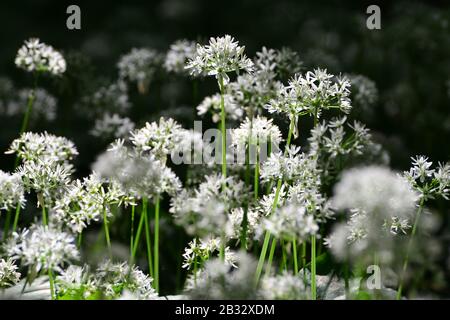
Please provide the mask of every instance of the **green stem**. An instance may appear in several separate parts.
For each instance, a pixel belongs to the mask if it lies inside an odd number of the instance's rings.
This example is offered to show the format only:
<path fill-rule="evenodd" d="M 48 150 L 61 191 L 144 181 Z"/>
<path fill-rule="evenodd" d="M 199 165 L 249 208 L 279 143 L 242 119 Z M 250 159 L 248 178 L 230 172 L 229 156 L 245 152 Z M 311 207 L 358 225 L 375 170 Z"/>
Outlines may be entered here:
<path fill-rule="evenodd" d="M 134 245 L 134 227 L 135 211 L 135 207 L 136 206 L 132 205 L 131 212 L 131 218 L 130 235 L 130 251 L 131 253 Z"/>
<path fill-rule="evenodd" d="M 248 218 L 248 211 L 251 195 L 247 195 L 247 200 L 245 204 L 244 213 L 242 224 L 242 229 L 240 238 L 241 244 L 241 249 L 246 250 L 247 248 L 247 240 Z M 250 163 L 249 158 L 250 148 L 248 145 L 246 152 L 246 163 L 245 180 L 245 184 L 246 188 L 248 188 L 250 184 Z"/>
<path fill-rule="evenodd" d="M 149 269 L 149 273 L 152 278 L 153 276 L 153 261 L 151 249 L 151 245 L 150 228 L 148 213 L 147 206 L 147 199 L 143 200 L 142 215 L 144 216 L 145 232 L 146 239 L 147 255 Z"/>
<path fill-rule="evenodd" d="M 103 220 L 105 235 L 106 242 L 108 250 L 109 257 L 112 258 L 112 252 L 110 239 L 109 230 L 109 226 L 107 216 L 107 212 L 105 208 L 103 211 Z"/>
<path fill-rule="evenodd" d="M 312 235 L 311 238 L 311 297 L 312 301 L 317 299 L 316 294 L 316 239 L 315 235 Z"/>
<path fill-rule="evenodd" d="M 41 207 L 42 211 L 42 221 L 44 226 L 46 226 L 48 224 L 47 220 L 47 216 L 45 206 L 45 202 L 42 194 L 40 193 L 36 196 L 38 196 L 38 201 Z"/>
<path fill-rule="evenodd" d="M 270 249 L 268 261 L 266 267 L 266 275 L 270 275 L 272 264 L 273 259 L 275 250 L 276 248 L 276 244 L 277 240 L 274 238 L 273 240 L 272 238 L 271 247 Z"/>
<path fill-rule="evenodd" d="M 138 246 L 140 241 L 142 229 L 144 224 L 144 220 L 145 216 L 144 216 L 141 211 L 141 216 L 138 227 L 136 235 L 134 239 L 134 242 L 131 255 L 131 262 L 134 263 L 135 258 Z"/>
<path fill-rule="evenodd" d="M 416 213 L 415 219 L 410 238 L 408 244 L 406 254 L 404 261 L 402 270 L 399 282 L 399 286 L 397 291 L 396 300 L 400 300 L 402 296 L 403 284 L 404 278 L 408 267 L 410 251 L 411 251 L 413 243 L 413 239 L 416 233 L 416 232 L 420 218 L 421 213 L 423 210 L 424 202 L 424 198 L 422 198 L 420 202 L 419 207 Z"/>
<path fill-rule="evenodd" d="M 50 285 L 51 300 L 55 300 L 55 296 L 54 283 L 53 274 L 51 269 L 49 269 L 48 272 L 48 274 Z"/>
<path fill-rule="evenodd" d="M 256 159 L 254 173 L 254 198 L 256 202 L 258 200 L 259 190 L 259 168 L 258 145 L 257 143 L 256 150 Z"/>
<path fill-rule="evenodd" d="M 18 223 L 20 212 L 20 210 L 21 208 L 19 204 L 16 208 L 15 218 L 14 219 L 12 232 L 14 233 L 16 231 Z"/>
<path fill-rule="evenodd" d="M 298 273 L 298 268 L 297 251 L 297 246 L 296 239 L 293 239 L 292 243 L 293 249 L 294 266 L 294 275 L 297 275 Z"/>
<path fill-rule="evenodd" d="M 305 272 L 306 266 L 306 242 L 303 242 L 302 245 L 302 261 L 303 279 L 305 285 L 306 283 L 306 270 Z"/>
<path fill-rule="evenodd" d="M 6 239 L 8 237 L 10 226 L 11 216 L 11 212 L 9 209 L 6 214 L 6 218 L 4 228 L 3 239 Z"/>
<path fill-rule="evenodd" d="M 81 248 L 82 240 L 82 233 L 81 231 L 78 235 L 77 240 L 77 246 L 79 250 Z"/>
<path fill-rule="evenodd" d="M 281 270 L 283 269 L 287 270 L 287 257 L 285 244 L 284 240 L 281 240 L 282 256 L 282 260 L 280 268 Z"/>
<path fill-rule="evenodd" d="M 223 77 L 219 75 L 219 82 L 221 101 L 221 138 L 222 166 L 222 175 L 224 178 L 227 176 L 226 155 L 226 119 L 224 99 L 225 90 L 224 88 Z"/>
<path fill-rule="evenodd" d="M 158 195 L 155 200 L 155 219 L 154 240 L 154 279 L 155 289 L 158 294 L 159 292 L 159 216 L 160 200 Z"/>

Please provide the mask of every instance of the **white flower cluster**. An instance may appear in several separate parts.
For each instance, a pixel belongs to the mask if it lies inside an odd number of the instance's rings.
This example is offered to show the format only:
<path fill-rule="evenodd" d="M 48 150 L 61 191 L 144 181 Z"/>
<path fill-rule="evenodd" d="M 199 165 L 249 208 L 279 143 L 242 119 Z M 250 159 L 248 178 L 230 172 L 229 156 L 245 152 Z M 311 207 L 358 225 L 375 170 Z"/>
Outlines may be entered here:
<path fill-rule="evenodd" d="M 81 99 L 80 111 L 85 112 L 88 114 L 101 115 L 108 112 L 112 113 L 125 114 L 131 107 L 125 82 L 119 80 L 110 84 L 102 86 L 96 90 L 93 94 L 85 96 Z"/>
<path fill-rule="evenodd" d="M 66 62 L 63 56 L 51 46 L 47 45 L 36 38 L 32 38 L 24 42 L 26 43 L 18 50 L 15 60 L 15 65 L 29 72 L 49 72 L 54 75 L 60 75 L 66 71 Z"/>
<path fill-rule="evenodd" d="M 262 279 L 259 291 L 259 293 L 262 299 L 271 300 L 301 300 L 308 299 L 308 291 L 303 280 L 300 276 L 296 276 L 288 272 L 284 271 L 282 274 L 273 276 L 267 276 Z"/>
<path fill-rule="evenodd" d="M 0 258 L 0 289 L 3 289 L 14 285 L 18 283 L 20 279 L 21 275 L 17 270 L 19 270 L 18 269 L 17 265 L 15 265 L 13 260 L 10 258 L 6 260 Z"/>
<path fill-rule="evenodd" d="M 57 108 L 57 101 L 55 97 L 42 88 L 38 88 L 34 91 L 33 104 L 33 111 L 30 116 L 33 119 L 40 118 L 44 119 L 48 121 L 55 121 L 57 114 L 56 112 Z M 21 115 L 21 114 L 25 113 L 26 108 L 23 107 L 27 105 L 27 100 L 29 99 L 29 95 L 32 94 L 32 89 L 28 88 L 18 90 L 16 96 L 12 97 L 5 105 L 5 113 L 9 116 Z"/>
<path fill-rule="evenodd" d="M 282 140 L 282 136 L 280 131 L 277 125 L 273 124 L 273 120 L 264 117 L 258 116 L 251 120 L 248 118 L 243 122 L 241 123 L 240 127 L 231 131 L 231 138 L 232 144 L 238 147 L 245 147 L 251 145 L 259 146 L 262 144 L 275 144 L 277 147 Z"/>
<path fill-rule="evenodd" d="M 150 83 L 153 79 L 155 74 L 162 63 L 162 56 L 156 51 L 152 49 L 142 48 L 133 48 L 130 52 L 122 56 L 117 65 L 121 79 L 127 79 L 132 82 L 136 82 L 141 93 L 145 93 L 147 90 Z"/>
<path fill-rule="evenodd" d="M 412 166 L 409 171 L 404 172 L 403 175 L 410 185 L 415 190 L 420 194 L 423 201 L 430 199 L 434 199 L 437 195 L 449 201 L 450 191 L 450 163 L 439 163 L 438 168 L 432 168 L 432 162 L 427 160 L 429 159 L 424 156 L 418 156 L 412 159 Z"/>
<path fill-rule="evenodd" d="M 378 90 L 375 83 L 370 79 L 362 75 L 346 74 L 345 76 L 348 78 L 351 84 L 352 90 L 351 96 L 353 97 L 352 100 L 353 104 L 359 107 L 365 112 L 370 112 L 370 108 L 378 101 Z"/>
<path fill-rule="evenodd" d="M 345 113 L 349 113 L 351 109 L 350 98 L 349 99 L 350 91 L 350 82 L 344 77 L 335 77 L 334 75 L 328 74 L 326 70 L 316 69 L 312 72 L 308 71 L 305 76 L 301 75 L 297 75 L 290 79 L 288 85 L 281 88 L 278 92 L 277 97 L 271 100 L 266 107 L 270 113 L 280 113 L 285 114 L 291 118 L 307 114 L 320 116 L 322 110 L 333 109 L 339 109 Z"/>
<path fill-rule="evenodd" d="M 233 208 L 229 216 L 229 220 L 226 229 L 227 236 L 231 239 L 240 239 L 243 230 L 244 208 L 241 207 L 237 208 Z M 247 233 L 246 236 L 248 241 L 256 230 L 258 226 L 261 216 L 261 211 L 251 208 L 247 208 L 247 225 L 246 229 Z"/>
<path fill-rule="evenodd" d="M 62 266 L 66 263 L 70 263 L 79 258 L 79 253 L 74 243 L 74 237 L 68 233 L 60 231 L 51 226 L 32 225 L 29 229 L 25 229 L 20 234 L 15 233 L 4 246 L 4 250 L 9 257 L 20 260 L 23 265 L 33 268 L 38 272 L 42 270 L 53 270 L 58 272 L 62 270 Z"/>
<path fill-rule="evenodd" d="M 217 124 L 220 120 L 221 110 L 221 98 L 220 94 L 215 94 L 204 98 L 201 103 L 197 107 L 197 114 L 201 116 L 207 113 L 212 113 L 212 121 Z M 225 115 L 227 119 L 236 120 L 236 121 L 241 119 L 244 113 L 243 109 L 236 103 L 233 96 L 229 94 L 224 94 L 224 103 Z"/>
<path fill-rule="evenodd" d="M 184 259 L 182 267 L 189 270 L 197 268 L 198 269 L 202 267 L 204 263 L 212 257 L 214 253 L 219 253 L 220 247 L 220 238 L 211 238 L 204 240 L 195 238 L 189 242 L 188 247 L 185 248 L 183 256 Z M 231 251 L 230 247 L 225 247 L 224 258 L 224 262 L 231 266 L 236 267 L 236 261 L 234 252 Z"/>
<path fill-rule="evenodd" d="M 193 58 L 196 51 L 196 43 L 192 41 L 184 40 L 178 40 L 171 45 L 169 50 L 166 55 L 164 63 L 164 67 L 167 72 L 172 72 L 177 74 L 184 75 L 186 72 L 185 66 L 188 60 Z"/>
<path fill-rule="evenodd" d="M 24 194 L 24 187 L 20 175 L 16 174 L 17 173 L 11 174 L 7 173 L 0 170 L 0 210 L 5 210 L 7 211 L 15 209 L 19 206 L 24 207 L 26 200 Z"/>
<path fill-rule="evenodd" d="M 225 35 L 224 37 L 210 38 L 209 44 L 205 46 L 197 45 L 197 49 L 193 58 L 189 60 L 186 67 L 193 76 L 202 74 L 213 75 L 218 79 L 222 77 L 225 85 L 229 82 L 228 72 L 237 72 L 242 69 L 248 72 L 252 72 L 253 65 L 252 61 L 244 54 L 245 47 L 240 45 L 229 35 Z"/>
<path fill-rule="evenodd" d="M 133 131 L 136 125 L 127 117 L 122 117 L 116 113 L 111 114 L 107 112 L 103 116 L 102 118 L 96 120 L 94 128 L 90 132 L 93 136 L 97 137 L 101 137 L 105 139 L 114 138 L 125 138 L 129 136 L 131 131 Z"/>

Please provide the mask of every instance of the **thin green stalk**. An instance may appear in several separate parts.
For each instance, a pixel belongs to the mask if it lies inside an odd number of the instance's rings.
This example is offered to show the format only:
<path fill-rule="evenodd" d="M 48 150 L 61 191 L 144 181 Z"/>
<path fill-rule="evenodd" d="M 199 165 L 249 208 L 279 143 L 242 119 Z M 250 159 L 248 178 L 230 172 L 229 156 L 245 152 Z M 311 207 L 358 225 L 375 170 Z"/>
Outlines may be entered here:
<path fill-rule="evenodd" d="M 422 198 L 420 202 L 419 207 L 416 213 L 414 224 L 412 229 L 407 248 L 406 254 L 403 265 L 402 272 L 400 277 L 399 286 L 397 291 L 396 300 L 400 300 L 402 296 L 403 284 L 404 278 L 408 267 L 410 251 L 411 251 L 413 243 L 413 239 L 416 233 L 421 214 L 423 210 L 424 202 L 424 198 Z"/>
<path fill-rule="evenodd" d="M 5 222 L 4 227 L 3 239 L 6 239 L 8 237 L 10 226 L 11 219 L 11 215 L 12 215 L 10 210 L 8 210 L 6 214 Z"/>
<path fill-rule="evenodd" d="M 316 239 L 315 235 L 312 235 L 311 238 L 311 297 L 312 301 L 317 299 L 316 292 Z"/>
<path fill-rule="evenodd" d="M 131 218 L 130 235 L 130 251 L 131 253 L 134 245 L 134 227 L 135 211 L 135 207 L 133 204 L 131 207 Z"/>
<path fill-rule="evenodd" d="M 260 255 L 256 271 L 255 278 L 255 283 L 258 284 L 265 261 L 267 250 L 269 244 L 270 238 L 270 232 L 266 231 L 262 249 Z M 282 183 L 282 179 L 278 179 L 277 184 L 273 205 L 270 213 L 274 212 L 278 204 L 279 194 L 281 189 Z M 295 119 L 293 116 L 290 121 L 289 131 L 285 148 L 285 155 L 287 152 L 288 148 L 290 145 L 295 123 Z"/>
<path fill-rule="evenodd" d="M 302 244 L 302 261 L 303 279 L 305 285 L 306 283 L 306 273 L 305 268 L 306 270 L 306 244 L 305 240 Z"/>
<path fill-rule="evenodd" d="M 44 226 L 46 226 L 48 224 L 47 219 L 47 215 L 45 207 L 45 202 L 42 194 L 40 192 L 38 195 L 38 201 L 41 207 L 42 211 L 42 221 Z"/>
<path fill-rule="evenodd" d="M 149 268 L 149 273 L 152 278 L 153 276 L 153 261 L 151 249 L 151 245 L 150 228 L 147 206 L 147 201 L 143 200 L 143 204 L 142 215 L 144 216 L 145 232 L 146 239 L 147 255 L 148 262 Z"/>
<path fill-rule="evenodd" d="M 225 236 L 223 235 L 222 234 L 220 242 L 220 246 L 219 257 L 221 261 L 225 261 Z"/>
<path fill-rule="evenodd" d="M 132 264 L 134 262 L 138 246 L 140 241 L 142 229 L 144 224 L 144 220 L 145 216 L 144 216 L 141 211 L 141 216 L 138 227 L 136 235 L 134 239 L 134 244 L 132 250 L 131 256 L 131 260 Z"/>
<path fill-rule="evenodd" d="M 297 251 L 297 245 L 295 237 L 292 242 L 293 250 L 294 266 L 294 275 L 297 275 L 298 273 L 298 268 Z"/>
<path fill-rule="evenodd" d="M 254 173 L 254 197 L 255 201 L 258 200 L 259 192 L 259 171 L 260 167 L 259 164 L 258 149 L 258 145 L 257 143 L 256 150 L 256 159 Z"/>
<path fill-rule="evenodd" d="M 271 244 L 271 246 L 268 261 L 266 267 L 266 275 L 270 275 L 272 264 L 273 259 L 275 250 L 276 248 L 276 244 L 277 240 L 274 238 L 273 237 Z"/>
<path fill-rule="evenodd" d="M 80 232 L 77 237 L 77 245 L 78 249 L 80 249 L 82 244 L 82 232 Z"/>
<path fill-rule="evenodd" d="M 282 256 L 282 260 L 280 268 L 281 270 L 283 269 L 287 270 L 287 259 L 286 248 L 284 240 L 281 240 Z"/>
<path fill-rule="evenodd" d="M 20 210 L 21 208 L 19 204 L 16 208 L 15 218 L 14 219 L 12 231 L 14 233 L 16 231 L 18 223 L 20 212 Z"/>
<path fill-rule="evenodd" d="M 248 194 L 247 200 L 245 204 L 244 213 L 242 224 L 242 229 L 240 237 L 241 245 L 241 249 L 246 250 L 247 248 L 247 240 L 248 218 L 248 210 L 251 196 L 249 195 Z M 251 171 L 249 160 L 250 147 L 248 145 L 246 152 L 246 160 L 245 158 L 246 163 L 245 180 L 245 184 L 246 188 L 248 188 L 250 184 L 250 169 Z"/>
<path fill-rule="evenodd" d="M 222 175 L 224 178 L 227 176 L 226 157 L 226 118 L 224 101 L 225 87 L 224 89 L 223 77 L 219 75 L 219 83 L 221 99 L 221 138 L 222 166 Z"/>
<path fill-rule="evenodd" d="M 154 246 L 154 279 L 155 289 L 158 294 L 159 292 L 159 218 L 160 200 L 158 195 L 155 200 L 155 213 Z"/>
<path fill-rule="evenodd" d="M 104 209 L 103 212 L 103 220 L 105 235 L 106 242 L 108 250 L 109 257 L 112 258 L 112 252 L 110 238 L 109 231 L 109 227 L 108 222 L 106 209 Z"/>
<path fill-rule="evenodd" d="M 51 300 L 55 300 L 56 296 L 55 298 L 54 281 L 52 271 L 50 268 L 48 271 L 48 274 L 50 285 Z"/>

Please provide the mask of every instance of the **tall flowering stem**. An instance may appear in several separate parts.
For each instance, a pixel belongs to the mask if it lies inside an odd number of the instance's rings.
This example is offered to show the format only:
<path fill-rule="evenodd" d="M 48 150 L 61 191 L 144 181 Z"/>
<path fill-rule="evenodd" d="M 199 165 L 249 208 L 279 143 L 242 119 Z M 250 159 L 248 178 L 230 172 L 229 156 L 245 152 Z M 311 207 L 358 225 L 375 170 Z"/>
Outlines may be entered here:
<path fill-rule="evenodd" d="M 312 234 L 311 239 L 311 297 L 312 301 L 317 299 L 316 288 L 316 236 Z"/>
<path fill-rule="evenodd" d="M 422 198 L 419 204 L 419 207 L 416 213 L 414 224 L 412 229 L 410 238 L 408 244 L 405 258 L 403 263 L 402 272 L 401 277 L 400 275 L 399 286 L 397 291 L 396 300 L 400 300 L 402 296 L 403 284 L 404 279 L 408 265 L 410 252 L 412 248 L 414 236 L 415 236 L 420 217 L 423 210 L 424 202 L 424 198 Z"/>
<path fill-rule="evenodd" d="M 160 199 L 158 195 L 155 200 L 155 220 L 154 241 L 154 280 L 155 288 L 156 292 L 159 292 L 159 219 Z"/>
<path fill-rule="evenodd" d="M 144 218 L 146 242 L 148 263 L 150 276 L 153 276 L 153 262 L 151 246 L 150 227 L 148 214 L 147 205 L 147 199 L 143 199 L 143 203 L 142 214 Z"/>
<path fill-rule="evenodd" d="M 265 261 L 266 256 L 271 236 L 269 231 L 266 231 L 265 234 L 263 245 L 260 255 L 256 271 L 255 278 L 256 285 L 259 281 Z M 288 135 L 285 148 L 285 152 L 286 154 L 289 146 L 290 146 L 292 134 L 293 134 L 296 119 L 293 115 L 290 120 L 290 123 Z M 279 196 L 282 184 L 282 178 L 278 178 L 274 201 L 272 206 L 271 213 L 274 212 L 278 204 Z"/>
<path fill-rule="evenodd" d="M 219 84 L 221 99 L 221 145 L 222 167 L 222 174 L 225 179 L 227 174 L 226 159 L 226 117 L 225 110 L 224 97 L 225 91 L 223 78 L 220 74 L 219 77 Z"/>
<path fill-rule="evenodd" d="M 106 242 L 110 259 L 112 256 L 111 244 L 110 239 L 109 230 L 109 226 L 107 218 L 107 213 L 105 208 L 103 211 L 103 220 L 105 235 Z"/>

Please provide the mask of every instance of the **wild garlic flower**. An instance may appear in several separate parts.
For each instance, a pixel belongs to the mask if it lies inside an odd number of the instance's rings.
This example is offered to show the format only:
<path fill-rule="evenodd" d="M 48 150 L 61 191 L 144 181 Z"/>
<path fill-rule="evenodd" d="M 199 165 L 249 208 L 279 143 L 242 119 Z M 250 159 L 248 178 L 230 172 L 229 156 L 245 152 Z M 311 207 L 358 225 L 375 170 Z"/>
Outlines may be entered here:
<path fill-rule="evenodd" d="M 334 213 L 332 209 L 331 201 L 326 198 L 320 191 L 320 180 L 315 178 L 309 179 L 305 176 L 306 179 L 300 179 L 293 185 L 289 188 L 287 198 L 287 202 L 293 202 L 299 205 L 303 206 L 308 213 L 313 214 L 317 222 L 322 222 L 333 217 Z M 317 177 L 317 175 L 313 174 L 312 177 Z"/>
<path fill-rule="evenodd" d="M 262 277 L 259 293 L 262 299 L 269 300 L 299 300 L 308 299 L 309 295 L 309 290 L 306 286 L 303 280 L 300 276 L 295 276 L 289 272 L 285 271 L 281 275 L 267 276 L 263 278 Z"/>
<path fill-rule="evenodd" d="M 405 179 L 390 170 L 390 169 L 378 166 L 370 166 L 366 167 L 358 168 L 348 170 L 343 173 L 341 179 L 334 187 L 333 205 L 338 209 L 360 209 L 365 211 L 370 216 L 378 217 L 383 220 L 396 216 L 400 218 L 409 218 L 413 214 L 418 197 L 417 193 L 413 191 Z"/>
<path fill-rule="evenodd" d="M 55 97 L 42 88 L 37 88 L 34 92 L 33 109 L 30 115 L 31 119 L 35 121 L 37 119 L 44 119 L 50 122 L 55 120 L 57 115 L 57 101 Z M 27 102 L 32 89 L 26 88 L 17 92 L 17 96 L 11 99 L 7 105 L 5 113 L 10 116 L 21 115 L 25 113 Z"/>
<path fill-rule="evenodd" d="M 185 66 L 188 60 L 193 58 L 196 51 L 196 43 L 192 41 L 184 40 L 179 40 L 174 42 L 170 47 L 166 55 L 164 63 L 164 67 L 167 72 L 171 72 L 182 75 L 186 74 Z"/>
<path fill-rule="evenodd" d="M 275 69 L 278 75 L 283 79 L 289 78 L 298 73 L 302 71 L 303 67 L 303 63 L 300 58 L 297 52 L 287 47 L 284 47 L 280 50 L 276 50 L 275 61 L 276 67 Z"/>
<path fill-rule="evenodd" d="M 72 166 L 64 163 L 61 164 L 52 159 L 45 161 L 39 159 L 36 161 L 30 161 L 26 162 L 17 169 L 17 174 L 21 176 L 25 188 L 29 193 L 32 189 L 38 194 L 39 204 L 47 206 L 52 205 L 53 201 L 67 188 L 71 180 Z M 41 202 L 42 199 L 44 203 Z"/>
<path fill-rule="evenodd" d="M 99 87 L 94 93 L 82 97 L 80 107 L 79 105 L 80 112 L 93 116 L 100 117 L 107 113 L 111 113 L 124 114 L 128 112 L 131 107 L 131 103 L 129 99 L 126 83 L 121 80 Z"/>
<path fill-rule="evenodd" d="M 197 44 L 196 52 L 193 58 L 188 61 L 186 67 L 193 76 L 204 74 L 217 76 L 216 78 L 222 77 L 225 85 L 228 84 L 229 80 L 227 73 L 232 72 L 239 72 L 239 70 L 244 70 L 248 72 L 252 72 L 253 65 L 252 61 L 244 54 L 245 47 L 242 46 L 229 35 L 225 35 L 224 37 L 213 38 L 211 37 L 208 45 L 204 46 Z"/>
<path fill-rule="evenodd" d="M 267 160 L 262 164 L 260 174 L 262 181 L 273 181 L 278 179 L 282 179 L 285 181 L 289 181 L 300 180 L 305 177 L 312 178 L 317 177 L 316 174 L 311 177 L 311 173 L 317 172 L 315 159 L 307 154 L 300 152 L 300 147 L 292 145 L 287 149 L 287 153 L 286 155 L 281 152 L 271 154 Z"/>
<path fill-rule="evenodd" d="M 322 111 L 329 109 L 339 109 L 345 113 L 349 113 L 351 109 L 350 98 L 349 99 L 350 91 L 350 82 L 344 77 L 338 77 L 328 74 L 326 70 L 317 69 L 312 72 L 308 71 L 305 75 L 297 75 L 290 79 L 287 86 L 282 87 L 279 91 L 277 97 L 271 100 L 266 107 L 270 113 L 281 113 L 293 118 L 307 114 L 320 117 Z"/>
<path fill-rule="evenodd" d="M 157 71 L 161 66 L 162 62 L 162 55 L 153 49 L 143 48 L 134 48 L 129 52 L 121 57 L 117 65 L 119 72 L 120 79 L 126 79 L 137 84 L 140 93 L 146 93 L 150 83 L 154 78 Z"/>
<path fill-rule="evenodd" d="M 66 71 L 66 62 L 61 54 L 52 47 L 41 42 L 36 38 L 31 38 L 25 42 L 24 45 L 18 50 L 15 60 L 16 66 L 29 72 L 48 72 L 54 75 L 60 75 Z"/>
<path fill-rule="evenodd" d="M 95 174 L 91 174 L 91 175 L 83 180 L 84 181 L 77 180 L 73 182 L 68 186 L 67 190 L 61 198 L 56 200 L 55 205 L 53 209 L 54 213 L 54 218 L 61 224 L 71 229 L 75 233 L 80 233 L 93 221 L 99 221 L 105 213 L 109 216 L 111 215 L 108 205 L 108 201 L 107 194 L 99 177 Z"/>
<path fill-rule="evenodd" d="M 376 103 L 378 100 L 378 90 L 375 83 L 370 79 L 362 75 L 348 74 L 344 75 L 349 79 L 352 89 L 351 95 L 353 104 L 361 109 L 361 111 L 368 112 L 372 114 L 371 109 Z"/>
<path fill-rule="evenodd" d="M 276 186 L 274 186 L 269 194 L 265 195 L 259 200 L 258 207 L 258 211 L 264 216 L 268 216 L 272 213 L 274 209 L 273 207 L 275 199 L 276 190 Z M 282 185 L 279 192 L 279 198 L 277 204 L 277 208 L 281 207 L 284 204 L 286 195 L 286 184 L 282 184 Z"/>
<path fill-rule="evenodd" d="M 35 162 L 39 161 L 43 162 L 66 163 L 74 158 L 78 153 L 78 152 L 73 142 L 66 138 L 53 135 L 46 132 L 42 133 L 37 133 L 25 132 L 11 143 L 10 147 L 6 154 L 11 154 L 16 153 L 21 158 L 23 162 Z"/>
<path fill-rule="evenodd" d="M 166 120 L 162 116 L 158 122 L 145 123 L 145 127 L 138 129 L 131 133 L 130 140 L 138 152 L 143 153 L 149 152 L 159 159 L 164 162 L 169 154 L 174 150 L 180 141 L 181 127 L 176 121 L 171 118 Z"/>
<path fill-rule="evenodd" d="M 275 146 L 279 146 L 279 144 L 282 140 L 282 136 L 280 131 L 277 125 L 273 124 L 273 120 L 258 116 L 252 119 L 246 118 L 244 122 L 240 126 L 240 127 L 231 131 L 231 138 L 232 144 L 238 147 L 244 148 L 249 145 L 253 145 L 258 146 L 258 151 L 262 143 L 263 144 L 271 144 Z"/>
<path fill-rule="evenodd" d="M 227 236 L 231 239 L 240 239 L 242 232 L 243 227 L 242 225 L 244 217 L 244 208 L 240 207 L 239 208 L 235 208 L 231 210 L 229 217 L 229 221 L 227 225 Z M 261 217 L 261 213 L 257 210 L 251 209 L 253 208 L 248 208 L 247 213 L 247 232 L 246 236 L 249 240 L 255 232 Z"/>
<path fill-rule="evenodd" d="M 217 258 L 212 259 L 206 262 L 204 269 L 198 270 L 197 274 L 188 277 L 185 287 L 185 291 L 190 299 L 255 299 L 257 294 L 253 280 L 256 267 L 256 262 L 252 256 L 244 252 L 240 252 L 236 254 L 236 268 Z"/>
<path fill-rule="evenodd" d="M 288 241 L 297 240 L 300 242 L 308 240 L 312 235 L 316 235 L 319 229 L 317 222 L 315 220 L 314 215 L 307 212 L 306 208 L 295 203 L 289 203 L 278 209 L 271 215 L 262 221 L 262 228 L 271 233 L 274 237 Z"/>
<path fill-rule="evenodd" d="M 418 192 L 423 200 L 434 199 L 437 195 L 449 201 L 450 191 L 450 163 L 439 163 L 438 168 L 432 168 L 433 163 L 424 156 L 417 156 L 412 159 L 412 166 L 409 171 L 404 172 L 403 175 L 407 181 L 408 181 L 412 188 Z"/>
<path fill-rule="evenodd" d="M 81 299 L 88 299 L 92 295 L 94 295 L 97 289 L 93 280 L 93 278 L 89 273 L 89 268 L 86 264 L 85 266 L 69 265 L 66 269 L 61 271 L 59 275 L 57 275 L 55 279 L 56 291 L 58 294 L 58 296 L 64 296 L 68 298 Z"/>
<path fill-rule="evenodd" d="M 19 282 L 21 275 L 18 271 L 17 272 L 18 268 L 17 266 L 11 258 L 6 259 L 8 260 L 0 259 L 0 289 L 2 289 L 13 286 Z"/>
<path fill-rule="evenodd" d="M 76 247 L 74 237 L 68 233 L 60 231 L 51 226 L 33 225 L 27 230 L 24 230 L 21 234 L 15 233 L 9 243 L 7 243 L 5 250 L 8 256 L 20 260 L 23 265 L 34 268 L 38 272 L 42 270 L 53 270 L 58 272 L 62 271 L 63 265 L 79 258 L 79 253 Z"/>
<path fill-rule="evenodd" d="M 109 113 L 105 113 L 102 118 L 96 120 L 94 128 L 90 131 L 91 135 L 96 137 L 100 137 L 106 140 L 111 138 L 115 139 L 120 138 L 125 138 L 129 136 L 131 131 L 133 131 L 136 125 L 127 117 L 122 117 L 116 113 L 111 114 Z"/>
<path fill-rule="evenodd" d="M 106 298 L 118 298 L 123 291 L 126 290 L 130 291 L 140 299 L 153 299 L 157 298 L 157 294 L 152 286 L 153 279 L 146 275 L 135 266 L 129 266 L 126 262 L 118 263 L 114 263 L 109 260 L 107 260 L 99 265 L 94 276 L 94 282 L 97 288 L 104 294 Z"/>
<path fill-rule="evenodd" d="M 25 205 L 26 200 L 24 194 L 24 188 L 21 177 L 18 173 L 11 174 L 7 173 L 0 170 L 0 210 L 11 211 L 19 206 L 23 208 Z"/>
<path fill-rule="evenodd" d="M 184 259 L 182 267 L 188 270 L 195 269 L 195 265 L 197 269 L 202 267 L 205 262 L 212 258 L 214 254 L 218 255 L 220 251 L 220 238 L 210 238 L 206 240 L 194 238 L 188 245 L 184 250 L 183 259 Z M 231 250 L 229 246 L 225 247 L 224 261 L 231 266 L 236 267 L 235 254 Z"/>
<path fill-rule="evenodd" d="M 214 95 L 206 97 L 203 100 L 197 107 L 197 113 L 200 117 L 208 113 L 212 114 L 212 121 L 217 124 L 220 120 L 221 112 L 221 99 L 220 94 L 214 94 Z M 224 99 L 225 115 L 227 119 L 235 120 L 236 121 L 241 119 L 244 113 L 243 109 L 237 104 L 233 96 L 229 94 L 225 94 Z"/>

